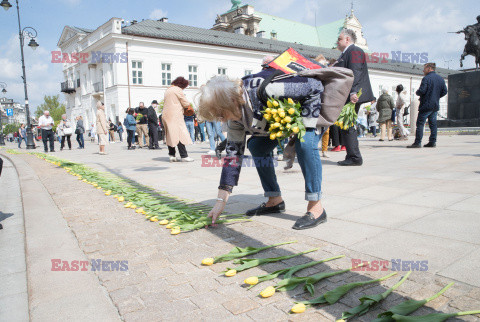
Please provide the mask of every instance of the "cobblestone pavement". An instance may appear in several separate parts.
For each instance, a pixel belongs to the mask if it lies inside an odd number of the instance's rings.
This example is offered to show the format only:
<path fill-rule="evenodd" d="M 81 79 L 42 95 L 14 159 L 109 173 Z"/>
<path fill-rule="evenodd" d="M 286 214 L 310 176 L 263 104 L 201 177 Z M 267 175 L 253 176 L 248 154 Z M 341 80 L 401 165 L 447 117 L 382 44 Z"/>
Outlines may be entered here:
<path fill-rule="evenodd" d="M 356 258 L 367 260 L 376 258 L 316 238 L 256 221 L 217 227 L 174 236 L 156 224 L 148 221 L 130 209 L 126 209 L 114 199 L 69 175 L 63 170 L 32 156 L 21 155 L 36 172 L 51 195 L 78 240 L 80 247 L 89 259 L 116 260 L 128 260 L 128 272 L 95 272 L 125 321 L 187 320 L 199 321 L 216 320 L 254 320 L 258 321 L 287 320 L 302 320 L 331 321 L 341 316 L 341 312 L 358 304 L 358 298 L 365 294 L 375 294 L 383 291 L 397 282 L 402 273 L 384 282 L 351 292 L 337 304 L 308 310 L 304 314 L 292 315 L 287 313 L 295 300 L 308 298 L 301 288 L 291 292 L 279 293 L 268 299 L 259 298 L 258 293 L 268 285 L 273 285 L 273 281 L 263 283 L 249 291 L 242 286 L 244 278 L 297 264 L 342 254 L 347 257 L 302 271 L 299 275 L 307 275 L 329 269 L 343 269 L 351 267 L 351 259 Z M 230 263 L 222 263 L 207 267 L 198 265 L 204 257 L 211 257 L 228 252 L 234 246 L 260 246 L 297 239 L 297 243 L 276 248 L 260 253 L 259 257 L 281 256 L 320 247 L 318 251 L 280 263 L 271 264 L 242 272 L 230 278 L 219 275 Z M 414 272 L 406 282 L 377 308 L 357 320 L 370 321 L 379 312 L 408 298 L 421 299 L 431 296 L 451 281 L 446 278 L 426 272 Z M 458 282 L 450 290 L 414 314 L 426 314 L 434 311 L 449 312 L 480 309 L 480 288 Z M 384 276 L 386 272 L 352 272 L 336 276 L 316 285 L 316 295 L 347 282 Z M 479 317 L 467 316 L 461 320 L 480 321 Z"/>

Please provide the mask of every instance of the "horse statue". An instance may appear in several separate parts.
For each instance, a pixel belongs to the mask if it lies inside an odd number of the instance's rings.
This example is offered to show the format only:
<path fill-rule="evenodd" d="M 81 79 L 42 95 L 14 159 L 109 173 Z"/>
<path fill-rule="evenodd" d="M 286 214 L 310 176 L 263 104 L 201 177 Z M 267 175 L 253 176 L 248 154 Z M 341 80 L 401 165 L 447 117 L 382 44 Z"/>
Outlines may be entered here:
<path fill-rule="evenodd" d="M 476 24 L 467 26 L 462 30 L 455 32 L 451 32 L 456 34 L 465 33 L 465 39 L 467 42 L 465 45 L 464 50 L 461 56 L 460 63 L 460 67 L 463 67 L 463 61 L 465 58 L 465 56 L 471 55 L 475 57 L 475 61 L 476 71 L 479 67 L 480 63 L 480 16 L 476 16 L 477 22 Z"/>

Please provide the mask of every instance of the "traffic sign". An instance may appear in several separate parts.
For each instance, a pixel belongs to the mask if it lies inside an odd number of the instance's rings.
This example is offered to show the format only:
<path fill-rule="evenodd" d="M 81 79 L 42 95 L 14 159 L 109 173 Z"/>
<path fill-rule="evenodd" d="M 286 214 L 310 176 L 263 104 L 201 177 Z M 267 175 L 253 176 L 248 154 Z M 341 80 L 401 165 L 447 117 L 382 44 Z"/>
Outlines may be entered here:
<path fill-rule="evenodd" d="M 11 108 L 7 108 L 6 111 L 6 115 L 9 116 L 13 116 L 13 109 Z"/>

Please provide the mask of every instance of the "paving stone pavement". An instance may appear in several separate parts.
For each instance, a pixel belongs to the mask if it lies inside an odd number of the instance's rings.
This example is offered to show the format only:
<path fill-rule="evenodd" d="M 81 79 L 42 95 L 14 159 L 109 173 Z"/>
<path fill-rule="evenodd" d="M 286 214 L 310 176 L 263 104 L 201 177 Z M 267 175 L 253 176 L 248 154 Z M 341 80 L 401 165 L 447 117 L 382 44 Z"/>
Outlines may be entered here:
<path fill-rule="evenodd" d="M 33 167 L 61 211 L 86 255 L 90 259 L 115 260 L 128 260 L 128 272 L 96 272 L 102 284 L 108 291 L 122 318 L 127 321 L 160 320 L 268 320 L 302 320 L 331 321 L 340 316 L 343 311 L 358 304 L 358 297 L 383 291 L 397 282 L 399 277 L 391 278 L 380 285 L 374 284 L 355 291 L 334 305 L 312 309 L 301 315 L 291 315 L 287 313 L 294 301 L 308 298 L 302 289 L 277 294 L 269 299 L 260 299 L 257 294 L 265 287 L 274 283 L 267 282 L 248 292 L 241 284 L 246 277 L 313 260 L 345 254 L 345 258 L 320 265 L 300 273 L 307 275 L 331 269 L 342 269 L 350 267 L 353 257 L 368 260 L 385 258 L 368 255 L 367 246 L 360 250 L 323 239 L 323 235 L 299 234 L 281 225 L 274 225 L 268 220 L 258 220 L 173 236 L 157 225 L 147 221 L 130 209 L 126 209 L 112 198 L 105 197 L 103 193 L 67 175 L 65 171 L 36 158 L 26 155 L 22 157 Z M 320 246 L 319 251 L 283 262 L 242 272 L 231 278 L 219 275 L 230 263 L 223 263 L 207 267 L 199 266 L 200 260 L 227 252 L 234 246 L 258 246 L 296 239 L 297 243 L 283 246 L 258 255 L 260 257 L 282 256 Z M 358 320 L 369 321 L 382 310 L 409 298 L 420 299 L 429 297 L 452 280 L 437 273 L 438 269 L 427 272 L 414 272 L 407 282 L 381 304 L 379 308 Z M 415 314 L 426 314 L 435 311 L 450 312 L 480 308 L 480 289 L 472 284 L 459 282 L 443 295 L 420 310 Z M 316 287 L 316 295 L 334 288 L 342 283 L 381 277 L 386 272 L 350 272 L 319 283 Z M 385 174 L 379 176 L 367 175 L 363 176 L 367 184 L 393 179 Z M 418 172 L 419 181 L 411 177 L 413 184 L 422 187 L 429 183 L 428 174 Z M 87 163 L 105 171 L 105 161 L 99 162 L 96 156 Z M 182 190 L 171 182 L 164 187 L 171 193 Z M 140 161 L 134 168 L 152 168 L 151 163 Z M 117 173 L 120 167 L 117 158 L 109 169 Z M 360 195 L 358 201 L 366 200 L 364 207 L 376 203 Z M 431 212 L 413 208 L 412 212 L 421 216 Z M 479 317 L 467 316 L 461 320 L 479 321 Z M 173 180 L 171 173 L 165 173 L 162 179 Z M 450 202 L 458 203 L 458 196 L 452 194 Z M 139 183 L 150 184 L 143 175 Z M 182 164 L 184 173 L 189 175 L 191 171 Z M 350 245 L 356 246 L 359 242 L 353 238 Z M 450 239 L 444 239 L 443 243 L 458 242 Z M 340 235 L 341 229 L 329 227 Z M 474 164 L 470 156 L 465 162 Z M 196 199 L 207 195 L 200 192 Z M 447 189 L 440 184 L 437 189 Z M 478 138 L 474 137 L 470 141 L 477 142 Z M 409 204 L 407 197 L 405 205 L 416 207 Z M 141 151 L 144 155 L 153 151 Z M 339 179 L 344 175 L 337 172 Z M 128 177 L 135 179 L 129 172 Z M 58 153 L 59 157 L 68 157 Z M 239 199 L 238 204 L 245 204 Z"/>

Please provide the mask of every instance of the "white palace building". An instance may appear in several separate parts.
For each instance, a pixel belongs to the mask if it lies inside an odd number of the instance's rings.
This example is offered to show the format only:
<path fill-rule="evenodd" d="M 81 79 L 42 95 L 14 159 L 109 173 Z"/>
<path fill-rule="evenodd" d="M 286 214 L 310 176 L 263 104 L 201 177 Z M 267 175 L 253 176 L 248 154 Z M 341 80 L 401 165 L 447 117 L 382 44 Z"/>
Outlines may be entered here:
<path fill-rule="evenodd" d="M 205 29 L 169 23 L 167 18 L 126 23 L 121 18 L 112 18 L 94 30 L 76 27 L 65 26 L 58 43 L 61 53 L 52 54 L 52 59 L 63 62 L 64 82 L 60 85 L 67 102 L 67 114 L 70 119 L 82 114 L 87 131 L 95 121 L 97 99 L 105 102 L 107 119 L 123 121 L 127 107 L 136 107 L 142 100 L 147 106 L 155 99 L 160 102 L 172 80 L 179 76 L 189 79 L 190 85 L 185 91 L 187 98 L 193 102 L 199 87 L 215 75 L 226 75 L 234 79 L 260 71 L 262 58 L 267 54 L 275 56 L 290 47 L 312 58 L 322 53 L 327 59 L 338 58 L 340 51 L 333 49 L 336 39 L 343 26 L 352 29 L 357 33 L 359 46 L 370 52 L 359 21 L 352 12 L 346 18 L 322 26 L 316 27 L 257 12 L 249 5 L 243 5 L 237 0 L 232 0 L 233 8 L 218 17 L 212 29 Z M 387 88 L 393 96 L 396 85 L 403 84 L 413 104 L 416 99 L 415 93 L 423 76 L 423 65 L 390 61 L 369 64 L 369 71 L 374 94 L 378 97 L 382 88 Z M 447 97 L 441 99 L 440 115 L 447 116 Z M 446 79 L 453 71 L 437 68 L 437 72 Z M 295 34 L 303 36 L 295 39 Z"/>

